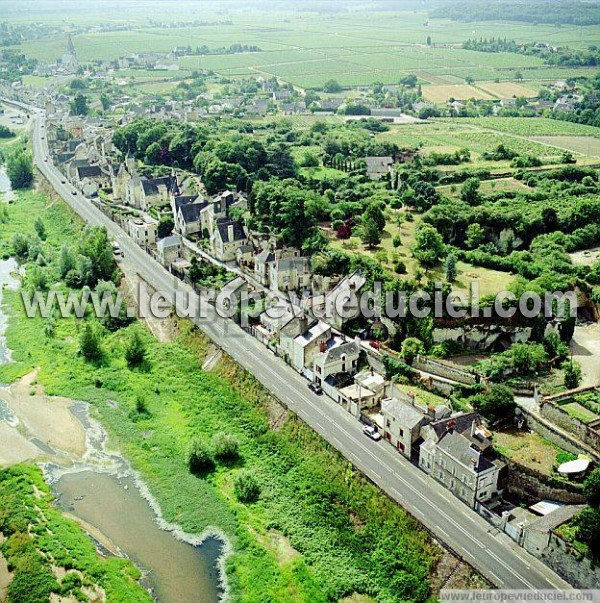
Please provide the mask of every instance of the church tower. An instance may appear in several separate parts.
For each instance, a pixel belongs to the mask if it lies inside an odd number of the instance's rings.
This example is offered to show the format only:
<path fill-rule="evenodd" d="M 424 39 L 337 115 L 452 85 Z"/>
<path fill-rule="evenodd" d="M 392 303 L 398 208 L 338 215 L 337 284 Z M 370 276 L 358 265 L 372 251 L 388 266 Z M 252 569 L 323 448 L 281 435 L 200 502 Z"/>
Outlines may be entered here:
<path fill-rule="evenodd" d="M 70 33 L 67 37 L 67 43 L 66 50 L 65 54 L 61 57 L 61 66 L 65 72 L 74 74 L 78 72 L 79 65 L 74 45 Z"/>

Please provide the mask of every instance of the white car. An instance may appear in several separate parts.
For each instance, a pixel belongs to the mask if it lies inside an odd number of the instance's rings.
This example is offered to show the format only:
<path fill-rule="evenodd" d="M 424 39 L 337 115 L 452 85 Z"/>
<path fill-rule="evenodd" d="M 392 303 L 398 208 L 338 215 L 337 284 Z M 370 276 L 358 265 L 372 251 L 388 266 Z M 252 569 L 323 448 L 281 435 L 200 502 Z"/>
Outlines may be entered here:
<path fill-rule="evenodd" d="M 376 428 L 372 427 L 374 426 L 365 425 L 363 428 L 363 433 L 373 440 L 375 441 L 379 441 L 381 439 L 381 435 Z"/>

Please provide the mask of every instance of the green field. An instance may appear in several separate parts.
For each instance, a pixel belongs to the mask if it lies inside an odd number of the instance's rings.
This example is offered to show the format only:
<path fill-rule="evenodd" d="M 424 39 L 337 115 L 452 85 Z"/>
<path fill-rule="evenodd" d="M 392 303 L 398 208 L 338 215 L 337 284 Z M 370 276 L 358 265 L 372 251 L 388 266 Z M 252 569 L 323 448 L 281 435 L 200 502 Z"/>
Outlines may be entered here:
<path fill-rule="evenodd" d="M 257 12 L 202 15 L 207 19 L 223 20 L 225 16 L 232 23 L 213 24 L 196 27 L 162 28 L 148 26 L 146 19 L 153 17 L 151 6 L 144 18 L 134 12 L 127 20 L 128 31 L 74 32 L 73 39 L 80 61 L 107 60 L 138 52 L 168 52 L 177 46 L 221 48 L 237 43 L 259 47 L 264 52 L 183 57 L 179 64 L 186 69 L 209 69 L 226 76 L 247 76 L 259 74 L 279 77 L 300 87 L 317 88 L 332 77 L 345 86 L 368 85 L 378 80 L 387 83 L 396 83 L 404 74 L 415 73 L 427 84 L 460 84 L 467 76 L 479 81 L 513 81 L 518 71 L 526 81 L 562 79 L 597 72 L 597 68 L 566 68 L 548 67 L 537 57 L 505 53 L 496 54 L 462 50 L 459 45 L 469 37 L 506 37 L 521 42 L 543 41 L 583 48 L 600 39 L 600 27 L 557 27 L 507 23 L 458 23 L 442 20 L 429 20 L 426 12 L 373 13 L 359 10 L 347 13 L 323 14 L 274 12 L 266 13 Z M 51 61 L 61 56 L 65 46 L 65 36 L 55 36 L 49 39 L 26 41 L 19 47 L 27 54 L 44 61 Z M 167 21 L 174 16 L 161 13 L 155 17 Z M 81 25 L 89 23 L 91 18 L 80 14 Z M 433 46 L 426 46 L 427 37 L 431 37 Z M 183 19 L 186 13 L 183 7 L 178 14 Z"/>

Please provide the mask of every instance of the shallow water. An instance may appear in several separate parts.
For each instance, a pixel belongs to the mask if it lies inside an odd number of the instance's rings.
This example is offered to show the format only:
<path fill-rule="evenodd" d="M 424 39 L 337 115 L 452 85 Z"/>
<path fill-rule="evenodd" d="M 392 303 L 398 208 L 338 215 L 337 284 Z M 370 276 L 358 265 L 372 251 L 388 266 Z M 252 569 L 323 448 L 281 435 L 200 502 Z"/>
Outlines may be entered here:
<path fill-rule="evenodd" d="M 10 361 L 10 350 L 7 348 L 5 334 L 8 322 L 8 318 L 3 310 L 3 290 L 5 287 L 14 288 L 17 286 L 17 281 L 11 274 L 18 270 L 18 265 L 14 259 L 10 258 L 6 260 L 0 260 L 0 364 L 4 364 Z"/>
<path fill-rule="evenodd" d="M 70 410 L 85 429 L 87 450 L 81 461 L 68 468 L 50 464 L 44 465 L 44 472 L 61 507 L 97 529 L 125 554 L 132 559 L 144 574 L 143 583 L 161 603 L 215 603 L 225 595 L 220 583 L 219 560 L 224 550 L 223 542 L 212 535 L 202 540 L 199 536 L 186 534 L 163 520 L 158 505 L 124 457 L 106 448 L 107 435 L 99 422 L 90 417 L 88 403 L 75 402 Z"/>
<path fill-rule="evenodd" d="M 221 544 L 212 537 L 198 547 L 179 541 L 171 534 L 159 528 L 154 512 L 140 493 L 132 477 L 124 477 L 91 471 L 64 474 L 54 485 L 60 507 L 97 528 L 135 562 L 145 575 L 143 582 L 145 586 L 149 586 L 158 601 L 166 603 L 213 603 L 219 599 L 217 560 L 220 554 Z"/>

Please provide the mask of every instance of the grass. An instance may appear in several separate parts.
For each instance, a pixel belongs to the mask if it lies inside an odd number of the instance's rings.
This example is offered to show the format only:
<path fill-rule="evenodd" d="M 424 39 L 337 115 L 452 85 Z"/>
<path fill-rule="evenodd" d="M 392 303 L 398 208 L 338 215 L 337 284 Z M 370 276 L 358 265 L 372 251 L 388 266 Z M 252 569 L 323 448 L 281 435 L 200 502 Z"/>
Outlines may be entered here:
<path fill-rule="evenodd" d="M 0 520 L 0 531 L 7 539 L 0 547 L 0 551 L 6 559 L 13 574 L 8 590 L 9 600 L 24 603 L 34 603 L 49 599 L 51 593 L 84 601 L 91 595 L 99 596 L 104 589 L 106 603 L 119 603 L 123 601 L 134 603 L 151 602 L 151 597 L 139 583 L 140 573 L 130 560 L 113 557 L 103 558 L 99 556 L 91 539 L 75 522 L 63 516 L 53 503 L 53 498 L 39 468 L 17 465 L 0 471 L 0 506 L 2 513 Z M 59 581 L 53 567 L 68 572 Z"/>
<path fill-rule="evenodd" d="M 526 467 L 533 469 L 549 476 L 553 474 L 556 461 L 557 452 L 561 452 L 558 448 L 550 443 L 538 434 L 520 431 L 505 431 L 503 432 L 495 432 L 493 437 L 494 447 L 503 455 L 517 463 Z"/>
<path fill-rule="evenodd" d="M 441 551 L 414 519 L 353 470 L 352 466 L 303 423 L 289 414 L 273 425 L 274 404 L 253 377 L 225 358 L 212 373 L 200 370 L 210 345 L 188 322 L 179 323 L 179 338 L 169 345 L 156 342 L 138 323 L 116 332 L 103 332 L 104 360 L 98 365 L 87 364 L 78 353 L 78 333 L 82 324 L 74 319 L 57 319 L 55 335 L 50 339 L 42 338 L 44 319 L 25 319 L 18 293 L 6 291 L 4 299 L 11 313 L 7 339 L 15 361 L 0 368 L 0 381 L 9 382 L 39 366 L 39 382 L 50 393 L 91 401 L 111 438 L 142 474 L 160 503 L 166 520 L 178 523 L 188 532 L 197 533 L 212 525 L 221 529 L 233 543 L 234 553 L 228 562 L 228 576 L 236 601 L 331 601 L 356 592 L 384 601 L 425 601 L 429 596 L 429 579 Z M 33 232 L 32 217 L 41 215 L 47 227 L 46 256 L 50 261 L 64 240 L 76 240 L 81 226 L 61 202 L 47 204 L 43 195 L 27 193 L 9 207 L 10 220 L 0 232 L 0 244 L 7 246 L 13 231 Z M 217 431 L 235 435 L 240 444 L 241 460 L 233 465 L 218 464 L 215 471 L 202 477 L 193 476 L 188 470 L 186 458 L 187 445 L 194 436 L 209 440 Z M 242 468 L 254 472 L 261 486 L 261 499 L 251 506 L 239 503 L 233 493 L 233 479 Z M 147 344 L 147 369 L 130 371 L 123 357 L 125 343 L 136 329 Z M 299 554 L 283 555 L 271 535 L 291 549 Z M 148 412 L 140 414 L 135 411 L 137 398 L 142 395 Z M 106 402 L 115 399 L 117 408 Z"/>
<path fill-rule="evenodd" d="M 420 219 L 419 214 L 414 214 L 415 218 L 413 222 L 403 221 L 399 227 L 393 217 L 400 212 L 388 210 L 387 223 L 380 244 L 370 250 L 358 237 L 354 236 L 347 240 L 340 240 L 333 236 L 330 240 L 331 247 L 351 253 L 364 255 L 375 260 L 388 269 L 393 272 L 395 260 L 401 260 L 406 266 L 406 276 L 414 278 L 420 268 L 419 262 L 412 256 L 412 249 L 415 243 L 415 231 Z M 509 273 L 472 265 L 462 261 L 457 261 L 457 280 L 451 285 L 455 291 L 469 292 L 471 283 L 476 281 L 479 285 L 480 295 L 494 295 L 506 288 L 513 276 Z M 445 282 L 443 266 L 441 264 L 430 269 L 425 276 L 431 282 Z M 393 245 L 393 237 L 400 234 L 402 244 L 396 249 Z"/>
<path fill-rule="evenodd" d="M 300 87 L 320 87 L 332 76 L 345 86 L 369 85 L 378 80 L 395 84 L 405 74 L 418 72 L 421 79 L 432 84 L 464 84 L 465 78 L 471 75 L 477 82 L 477 92 L 466 97 L 488 94 L 487 84 L 497 79 L 512 87 L 517 71 L 531 81 L 562 79 L 596 73 L 598 68 L 560 68 L 547 66 L 537 57 L 506 53 L 485 53 L 463 50 L 457 47 L 476 31 L 478 37 L 505 37 L 522 42 L 546 41 L 553 44 L 584 48 L 597 42 L 599 27 L 556 27 L 506 23 L 457 23 L 444 20 L 429 20 L 426 12 L 377 12 L 365 9 L 333 14 L 325 10 L 318 13 L 296 13 L 279 11 L 226 14 L 230 22 L 192 27 L 162 28 L 148 24 L 150 17 L 161 22 L 176 17 L 148 6 L 144 12 L 130 11 L 126 16 L 111 15 L 111 23 L 123 22 L 129 28 L 123 31 L 74 31 L 73 39 L 80 61 L 108 60 L 138 52 L 169 52 L 177 45 L 206 46 L 213 50 L 236 43 L 258 46 L 263 52 L 186 57 L 180 60 L 181 65 L 190 69 L 211 69 L 222 75 L 276 75 Z M 61 56 L 65 47 L 65 38 L 61 35 L 42 40 L 25 41 L 18 47 L 29 56 L 50 62 Z M 70 15 L 70 23 L 87 25 L 106 21 L 106 15 L 91 13 Z M 179 6 L 176 19 L 198 20 L 198 14 Z M 36 15 L 35 10 L 28 17 L 51 23 L 54 19 L 46 10 Z M 202 19 L 223 21 L 223 14 L 202 13 Z M 504 95 L 509 88 L 500 89 L 490 95 Z M 429 35 L 435 44 L 429 47 L 424 44 Z"/>

